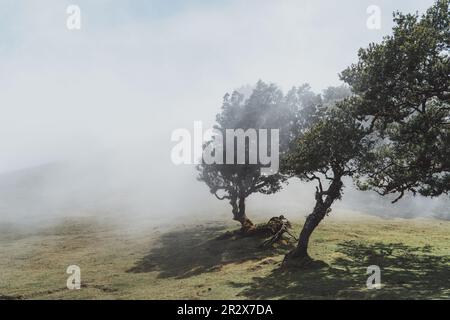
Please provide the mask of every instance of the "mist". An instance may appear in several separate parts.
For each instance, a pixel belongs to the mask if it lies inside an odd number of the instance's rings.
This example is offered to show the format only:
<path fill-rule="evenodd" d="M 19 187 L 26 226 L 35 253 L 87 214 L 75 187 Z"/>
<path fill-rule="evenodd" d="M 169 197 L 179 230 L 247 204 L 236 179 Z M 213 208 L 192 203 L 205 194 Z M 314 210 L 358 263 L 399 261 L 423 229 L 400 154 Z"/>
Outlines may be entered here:
<path fill-rule="evenodd" d="M 382 14 L 382 30 L 366 29 L 367 8 L 373 1 L 352 1 L 330 5 L 329 1 L 207 1 L 169 1 L 151 1 L 138 5 L 131 1 L 64 1 L 49 0 L 36 2 L 1 0 L 0 34 L 4 40 L 0 47 L 0 223 L 33 223 L 57 217 L 92 215 L 106 215 L 119 221 L 127 219 L 157 221 L 197 215 L 211 217 L 231 215 L 228 203 L 213 198 L 206 186 L 196 180 L 194 165 L 175 166 L 170 160 L 171 133 L 178 128 L 193 130 L 194 121 L 202 121 L 204 129 L 211 127 L 220 108 L 224 94 L 242 86 L 250 86 L 260 79 L 278 84 L 283 90 L 308 82 L 317 93 L 331 85 L 339 85 L 338 73 L 355 60 L 358 48 L 379 40 L 390 31 L 392 10 L 413 11 L 430 6 L 434 1 L 378 1 Z M 339 202 L 336 211 L 375 214 L 388 217 L 448 216 L 444 199 L 407 198 L 395 205 L 373 193 L 356 191 L 348 180 L 343 201 Z M 250 215 L 277 215 L 283 213 L 293 218 L 302 217 L 312 209 L 314 186 L 293 180 L 284 190 L 272 196 L 256 195 L 249 198 L 248 209 Z M 81 8 L 82 30 L 69 31 L 66 27 L 66 7 L 74 3 Z"/>

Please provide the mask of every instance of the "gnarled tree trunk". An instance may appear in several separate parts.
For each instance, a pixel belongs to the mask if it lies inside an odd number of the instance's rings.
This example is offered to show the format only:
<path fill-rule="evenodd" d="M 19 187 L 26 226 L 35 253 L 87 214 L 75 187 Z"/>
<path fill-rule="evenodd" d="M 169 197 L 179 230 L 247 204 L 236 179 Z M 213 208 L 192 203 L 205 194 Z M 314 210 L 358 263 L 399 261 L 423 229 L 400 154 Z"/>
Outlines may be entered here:
<path fill-rule="evenodd" d="M 255 226 L 251 220 L 247 218 L 245 211 L 245 197 L 239 196 L 241 197 L 231 197 L 230 202 L 232 206 L 233 219 L 241 223 L 241 229 L 243 232 L 247 232 L 250 230 L 254 229 Z"/>
<path fill-rule="evenodd" d="M 318 189 L 316 192 L 316 203 L 312 213 L 307 217 L 302 229 L 300 235 L 297 247 L 286 255 L 283 262 L 284 266 L 293 262 L 301 262 L 305 260 L 311 260 L 308 254 L 308 246 L 310 237 L 313 232 L 326 215 L 329 213 L 331 206 L 335 200 L 340 198 L 342 185 L 341 176 L 336 176 L 333 180 L 328 189 L 329 190 L 323 191 Z"/>

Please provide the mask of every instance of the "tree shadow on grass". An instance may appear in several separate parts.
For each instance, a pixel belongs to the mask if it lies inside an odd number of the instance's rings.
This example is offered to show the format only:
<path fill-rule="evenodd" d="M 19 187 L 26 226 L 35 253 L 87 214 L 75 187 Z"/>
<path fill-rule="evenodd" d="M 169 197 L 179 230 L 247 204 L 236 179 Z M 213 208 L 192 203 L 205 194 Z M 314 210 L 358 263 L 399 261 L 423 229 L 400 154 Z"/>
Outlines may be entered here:
<path fill-rule="evenodd" d="M 251 299 L 450 299 L 450 258 L 446 256 L 437 256 L 432 254 L 432 248 L 428 246 L 422 247 L 411 247 L 400 243 L 390 244 L 381 243 L 365 244 L 354 241 L 346 241 L 338 245 L 339 258 L 335 259 L 330 266 L 307 270 L 292 270 L 284 271 L 280 269 L 276 269 L 267 276 L 254 278 L 251 283 L 230 283 L 230 285 L 244 288 L 240 295 Z M 382 288 L 368 290 L 366 284 L 368 276 L 366 272 L 369 265 L 378 265 L 381 270 L 381 278 Z"/>
<path fill-rule="evenodd" d="M 200 225 L 186 229 L 173 231 L 163 234 L 159 240 L 159 245 L 153 249 L 145 256 L 132 268 L 126 272 L 141 273 L 159 271 L 159 278 L 186 278 L 206 272 L 218 271 L 224 265 L 231 263 L 241 263 L 251 260 L 257 260 L 287 252 L 291 247 L 288 245 L 279 246 L 275 248 L 261 248 L 260 246 L 265 237 L 260 236 L 242 237 L 231 237 L 223 239 L 218 239 L 219 236 L 223 236 L 227 226 L 204 226 Z"/>

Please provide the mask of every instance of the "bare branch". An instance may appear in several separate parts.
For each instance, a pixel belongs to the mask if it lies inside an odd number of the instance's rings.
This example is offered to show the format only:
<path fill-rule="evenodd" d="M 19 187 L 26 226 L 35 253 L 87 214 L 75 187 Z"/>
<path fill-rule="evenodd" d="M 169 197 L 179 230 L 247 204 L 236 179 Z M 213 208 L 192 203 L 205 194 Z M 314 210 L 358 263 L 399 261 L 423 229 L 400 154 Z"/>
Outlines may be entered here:
<path fill-rule="evenodd" d="M 400 195 L 394 200 L 393 199 L 392 204 L 396 203 L 397 202 L 401 199 L 402 199 L 404 195 L 404 191 L 401 191 Z"/>
<path fill-rule="evenodd" d="M 215 192 L 214 194 L 216 197 L 216 198 L 220 200 L 229 199 L 230 197 L 225 195 L 221 197 Z"/>

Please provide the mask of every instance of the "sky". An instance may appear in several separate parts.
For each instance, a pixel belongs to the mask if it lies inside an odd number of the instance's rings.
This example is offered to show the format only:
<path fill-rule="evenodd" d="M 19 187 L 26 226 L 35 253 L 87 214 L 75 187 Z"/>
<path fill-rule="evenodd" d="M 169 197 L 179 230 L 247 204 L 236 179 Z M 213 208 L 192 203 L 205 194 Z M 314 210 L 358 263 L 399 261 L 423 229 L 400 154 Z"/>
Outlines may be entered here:
<path fill-rule="evenodd" d="M 338 2 L 322 1 L 135 1 L 87 0 L 69 1 L 46 0 L 40 1 L 0 0 L 0 149 L 0 172 L 18 169 L 74 155 L 90 148 L 111 148 L 155 139 L 169 141 L 171 131 L 179 127 L 192 127 L 193 121 L 198 120 L 211 124 L 220 108 L 221 100 L 225 93 L 243 85 L 254 84 L 260 79 L 278 84 L 284 89 L 307 82 L 318 92 L 330 85 L 339 84 L 338 73 L 356 60 L 357 49 L 379 39 L 390 31 L 392 10 L 422 11 L 433 1 L 344 1 Z M 72 3 L 81 8 L 81 29 L 69 31 L 66 27 L 66 9 Z M 369 30 L 366 26 L 368 15 L 366 11 L 369 5 L 378 5 L 381 10 L 382 23 L 380 30 Z"/>
<path fill-rule="evenodd" d="M 140 187 L 139 179 L 150 180 L 151 188 L 140 188 L 143 194 L 152 194 L 158 202 L 158 208 L 170 208 L 172 200 L 160 194 L 184 194 L 182 201 L 199 202 L 209 190 L 195 181 L 194 167 L 175 167 L 171 162 L 171 133 L 178 128 L 193 130 L 194 121 L 202 121 L 205 128 L 212 126 L 225 94 L 245 85 L 253 85 L 259 80 L 277 84 L 285 90 L 308 82 L 317 93 L 329 86 L 340 84 L 338 74 L 357 59 L 357 50 L 391 33 L 392 11 L 421 12 L 432 4 L 433 0 L 361 1 L 295 0 L 203 1 L 173 0 L 169 1 L 55 0 L 26 1 L 22 0 L 0 0 L 0 174 L 55 162 L 76 161 L 103 173 L 114 187 L 125 181 L 136 188 Z M 78 5 L 81 11 L 81 30 L 67 30 L 68 5 Z M 89 177 L 93 171 L 80 172 L 77 168 L 57 183 L 58 178 L 42 190 L 55 190 L 81 176 Z M 381 15 L 381 27 L 378 31 L 367 28 L 367 8 L 372 5 L 379 6 Z M 98 186 L 106 181 L 84 179 L 79 188 L 90 192 L 86 185 Z M 193 189 L 193 182 L 199 191 L 195 197 L 185 191 Z"/>

